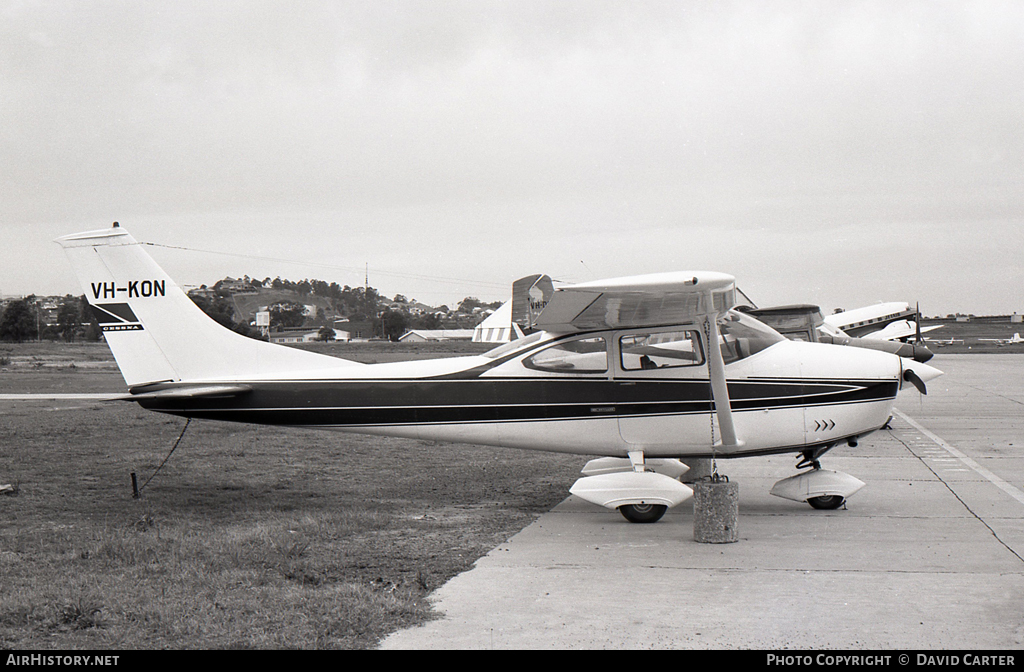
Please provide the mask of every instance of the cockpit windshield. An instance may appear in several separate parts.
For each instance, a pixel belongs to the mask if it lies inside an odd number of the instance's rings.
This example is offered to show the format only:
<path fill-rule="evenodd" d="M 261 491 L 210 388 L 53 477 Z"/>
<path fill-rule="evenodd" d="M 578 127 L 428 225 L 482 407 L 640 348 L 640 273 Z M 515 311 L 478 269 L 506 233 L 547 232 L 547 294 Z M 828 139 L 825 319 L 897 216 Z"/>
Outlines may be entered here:
<path fill-rule="evenodd" d="M 776 343 L 786 340 L 784 336 L 765 324 L 750 316 L 731 309 L 726 316 L 719 324 L 721 353 L 726 364 L 748 357 L 761 351 Z"/>

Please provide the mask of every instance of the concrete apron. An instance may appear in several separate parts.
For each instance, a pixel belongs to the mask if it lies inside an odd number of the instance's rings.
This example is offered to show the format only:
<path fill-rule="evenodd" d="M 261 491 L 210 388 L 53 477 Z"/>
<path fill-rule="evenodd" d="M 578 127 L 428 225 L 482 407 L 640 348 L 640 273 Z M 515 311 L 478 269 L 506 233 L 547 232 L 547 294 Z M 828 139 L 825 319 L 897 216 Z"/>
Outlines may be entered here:
<path fill-rule="evenodd" d="M 731 480 L 743 484 L 741 544 L 707 544 L 694 542 L 693 504 L 682 503 L 654 525 L 631 525 L 619 514 L 571 497 L 429 596 L 441 619 L 394 634 L 382 642 L 382 648 L 406 649 L 723 648 L 878 648 L 937 649 L 1020 648 L 1024 643 L 1020 606 L 1024 601 L 1024 563 L 1004 545 L 1008 540 L 1024 554 L 1024 507 L 1009 498 L 994 497 L 1001 504 L 990 523 L 1000 534 L 999 539 L 893 436 L 914 432 L 897 418 L 895 431 L 861 443 L 859 455 L 830 458 L 829 467 L 856 474 L 869 484 L 851 500 L 847 510 L 823 511 L 768 495 L 773 482 L 794 472 L 792 458 L 784 456 L 729 462 Z"/>
<path fill-rule="evenodd" d="M 910 417 L 1002 478 L 1000 483 L 963 461 L 897 414 L 891 429 L 874 433 L 854 448 L 837 449 L 823 458 L 824 467 L 852 474 L 868 483 L 843 509 L 822 511 L 768 494 L 774 482 L 796 473 L 793 455 L 725 461 L 731 482 L 742 483 L 739 543 L 711 544 L 695 542 L 693 500 L 672 509 L 656 525 L 631 525 L 619 514 L 571 497 L 429 596 L 440 619 L 394 634 L 382 643 L 382 648 L 407 649 L 725 648 L 964 649 L 1020 649 L 1024 644 L 1024 502 L 1014 496 L 1024 484 L 1024 430 L 1019 409 L 1024 402 L 1024 357 L 966 355 L 937 362 L 947 375 L 930 384 L 928 397 L 902 391 L 896 405 Z"/>

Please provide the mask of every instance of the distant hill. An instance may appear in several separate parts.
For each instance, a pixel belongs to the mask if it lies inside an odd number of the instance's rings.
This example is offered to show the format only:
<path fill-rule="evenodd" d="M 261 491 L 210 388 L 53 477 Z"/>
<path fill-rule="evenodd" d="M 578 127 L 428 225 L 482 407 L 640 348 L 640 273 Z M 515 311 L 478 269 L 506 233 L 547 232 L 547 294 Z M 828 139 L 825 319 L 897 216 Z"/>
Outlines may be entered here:
<path fill-rule="evenodd" d="M 340 286 L 317 280 L 304 280 L 297 283 L 281 279 L 258 281 L 246 277 L 241 280 L 226 278 L 209 287 L 205 285 L 188 293 L 195 299 L 202 297 L 214 304 L 221 313 L 231 313 L 231 318 L 236 324 L 245 325 L 254 324 L 257 312 L 262 308 L 284 303 L 297 304 L 307 307 L 304 327 L 329 325 L 340 318 L 352 318 L 376 324 L 378 317 L 386 311 L 401 314 L 405 318 L 398 323 L 409 329 L 447 329 L 472 328 L 487 315 L 489 307 L 501 306 L 501 302 L 488 304 L 467 296 L 454 311 L 445 306 L 439 310 L 398 295 L 392 301 L 380 296 L 375 288 Z"/>
<path fill-rule="evenodd" d="M 330 299 L 308 294 L 304 295 L 291 290 L 279 289 L 261 289 L 256 293 L 234 294 L 231 299 L 235 309 L 235 320 L 241 322 L 247 322 L 254 321 L 256 314 L 261 307 L 269 306 L 283 302 L 291 302 L 306 305 L 315 305 L 319 309 L 323 309 L 328 319 L 333 319 L 337 316 Z"/>

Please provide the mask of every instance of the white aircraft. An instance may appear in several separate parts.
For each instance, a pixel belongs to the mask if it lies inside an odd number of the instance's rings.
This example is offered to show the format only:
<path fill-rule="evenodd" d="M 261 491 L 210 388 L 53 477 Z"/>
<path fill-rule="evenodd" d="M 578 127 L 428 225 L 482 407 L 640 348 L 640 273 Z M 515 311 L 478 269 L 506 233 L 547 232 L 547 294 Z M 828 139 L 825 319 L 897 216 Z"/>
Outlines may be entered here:
<path fill-rule="evenodd" d="M 529 309 L 536 332 L 481 355 L 368 365 L 243 337 L 210 320 L 116 222 L 114 228 L 65 236 L 56 241 L 65 249 L 130 391 L 122 397 L 151 410 L 185 417 L 312 428 L 602 456 L 590 462 L 570 491 L 591 502 L 617 509 L 631 522 L 653 522 L 693 493 L 677 477 L 688 468 L 679 458 L 730 458 L 796 452 L 805 471 L 777 483 L 772 493 L 823 508 L 836 508 L 864 484 L 854 477 L 820 468 L 819 457 L 842 442 L 851 445 L 888 422 L 898 390 L 909 382 L 924 392 L 924 382 L 942 373 L 930 366 L 874 350 L 790 341 L 752 317 L 733 311 L 736 293 L 732 276 L 710 272 L 673 272 L 576 284 L 537 294 Z"/>
<path fill-rule="evenodd" d="M 1003 339 L 985 338 L 979 338 L 978 341 L 989 342 L 993 342 L 999 345 L 1019 344 L 1024 343 L 1024 338 L 1021 337 L 1018 331 L 1012 337 Z"/>
<path fill-rule="evenodd" d="M 927 327 L 920 327 L 920 313 L 918 309 L 911 309 L 908 302 L 887 302 L 836 313 L 823 317 L 824 326 L 837 330 L 850 337 L 881 340 L 905 340 L 911 338 L 920 339 L 922 334 L 939 328 L 943 325 L 935 325 Z"/>
<path fill-rule="evenodd" d="M 913 342 L 904 342 L 871 335 L 863 337 L 852 337 L 824 321 L 819 306 L 807 304 L 794 305 L 760 308 L 752 306 L 742 306 L 737 309 L 754 316 L 792 340 L 798 340 L 873 349 L 891 353 L 923 363 L 929 361 L 934 354 L 926 348 L 920 338 Z M 889 332 L 890 323 L 882 332 Z"/>
<path fill-rule="evenodd" d="M 923 342 L 927 345 L 944 346 L 960 344 L 964 343 L 963 339 L 952 338 L 946 339 L 939 339 L 925 338 Z"/>

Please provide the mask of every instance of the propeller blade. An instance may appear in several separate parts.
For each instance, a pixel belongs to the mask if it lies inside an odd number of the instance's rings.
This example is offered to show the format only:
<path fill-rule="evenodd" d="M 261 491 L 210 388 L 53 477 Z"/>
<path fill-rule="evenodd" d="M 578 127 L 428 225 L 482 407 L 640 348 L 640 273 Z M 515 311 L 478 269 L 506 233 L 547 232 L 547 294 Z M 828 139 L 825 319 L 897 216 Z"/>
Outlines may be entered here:
<path fill-rule="evenodd" d="M 925 382 L 910 368 L 904 370 L 903 375 L 904 380 L 913 384 L 922 395 L 927 395 L 927 392 Z"/>
<path fill-rule="evenodd" d="M 922 344 L 921 320 L 921 316 L 918 302 L 916 306 L 916 315 L 915 319 L 916 329 L 916 344 Z"/>

